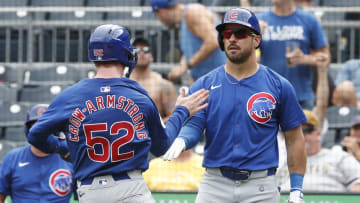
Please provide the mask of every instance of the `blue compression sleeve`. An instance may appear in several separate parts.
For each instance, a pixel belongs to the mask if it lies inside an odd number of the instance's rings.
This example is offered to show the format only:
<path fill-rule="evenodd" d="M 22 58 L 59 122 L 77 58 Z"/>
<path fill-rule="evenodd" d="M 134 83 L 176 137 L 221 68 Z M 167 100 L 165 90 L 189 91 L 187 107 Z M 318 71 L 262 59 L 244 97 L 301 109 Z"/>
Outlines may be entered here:
<path fill-rule="evenodd" d="M 295 191 L 297 190 L 302 191 L 303 181 L 303 175 L 297 173 L 293 173 L 291 174 L 290 175 L 290 180 L 291 188 L 290 192 Z"/>
<path fill-rule="evenodd" d="M 181 138 L 185 141 L 186 149 L 189 149 L 195 146 L 199 141 L 201 137 L 202 133 L 202 131 L 198 128 L 194 126 L 188 124 L 184 126 L 183 126 L 179 134 L 179 138 Z"/>
<path fill-rule="evenodd" d="M 176 107 L 172 115 L 166 123 L 166 127 L 165 129 L 166 133 L 170 138 L 170 146 L 171 144 L 177 136 L 180 129 L 184 121 L 188 118 L 189 114 L 189 111 L 183 106 L 176 106 Z"/>

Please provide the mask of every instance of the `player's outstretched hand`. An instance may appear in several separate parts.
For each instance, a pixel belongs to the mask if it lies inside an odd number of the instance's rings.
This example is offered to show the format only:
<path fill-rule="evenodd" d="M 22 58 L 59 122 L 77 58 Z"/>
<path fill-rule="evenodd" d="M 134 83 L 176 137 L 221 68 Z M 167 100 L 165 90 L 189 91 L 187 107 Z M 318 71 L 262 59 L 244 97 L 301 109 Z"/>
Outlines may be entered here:
<path fill-rule="evenodd" d="M 291 192 L 290 191 L 289 200 L 288 198 L 288 203 L 304 203 L 303 196 L 303 195 L 302 191 L 296 190 Z"/>
<path fill-rule="evenodd" d="M 177 99 L 176 104 L 177 105 L 183 106 L 188 109 L 190 116 L 190 117 L 201 110 L 207 107 L 208 105 L 208 103 L 204 103 L 209 97 L 209 91 L 204 89 L 201 89 L 197 91 L 190 95 L 186 96 L 186 91 L 185 89 L 181 89 L 180 92 L 180 94 Z"/>
<path fill-rule="evenodd" d="M 181 138 L 176 138 L 171 146 L 168 150 L 163 156 L 163 160 L 170 161 L 177 158 L 185 149 L 185 143 L 183 139 Z"/>

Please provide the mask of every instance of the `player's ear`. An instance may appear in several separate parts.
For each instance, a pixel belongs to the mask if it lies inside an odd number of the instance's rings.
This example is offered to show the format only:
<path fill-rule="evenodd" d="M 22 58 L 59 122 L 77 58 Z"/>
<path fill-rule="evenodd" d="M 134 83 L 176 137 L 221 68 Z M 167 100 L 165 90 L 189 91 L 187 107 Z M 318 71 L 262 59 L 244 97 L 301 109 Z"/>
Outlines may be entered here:
<path fill-rule="evenodd" d="M 261 38 L 258 34 L 257 36 L 253 36 L 255 37 L 253 38 L 255 42 L 254 45 L 254 49 L 258 48 L 260 44 L 261 40 Z"/>

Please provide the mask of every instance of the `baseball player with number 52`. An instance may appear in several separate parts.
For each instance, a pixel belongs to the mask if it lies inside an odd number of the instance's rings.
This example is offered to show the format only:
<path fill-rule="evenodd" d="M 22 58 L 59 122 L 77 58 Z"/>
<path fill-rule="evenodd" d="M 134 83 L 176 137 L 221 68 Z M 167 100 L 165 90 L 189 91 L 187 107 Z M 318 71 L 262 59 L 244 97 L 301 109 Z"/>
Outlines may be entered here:
<path fill-rule="evenodd" d="M 199 79 L 190 87 L 189 95 L 202 88 L 210 90 L 210 95 L 208 102 L 209 106 L 189 119 L 172 145 L 163 157 L 166 160 L 171 160 L 177 157 L 183 150 L 192 148 L 199 140 L 204 129 L 206 129 L 206 140 L 203 165 L 206 169 L 196 199 L 196 203 L 232 203 L 236 202 L 241 203 L 259 202 L 268 203 L 278 203 L 280 197 L 276 179 L 274 175 L 278 166 L 278 158 L 277 134 L 280 126 L 285 135 L 288 161 L 291 183 L 291 190 L 288 202 L 303 202 L 302 195 L 302 188 L 303 176 L 305 172 L 306 158 L 304 147 L 304 139 L 300 125 L 307 120 L 296 98 L 294 89 L 288 81 L 265 66 L 256 63 L 255 49 L 261 44 L 261 37 L 259 23 L 254 13 L 249 10 L 241 8 L 235 8 L 226 12 L 221 23 L 215 28 L 219 31 L 218 40 L 221 49 L 227 54 L 227 61 L 225 65 L 221 66 Z"/>
<path fill-rule="evenodd" d="M 28 141 L 41 150 L 48 153 L 55 152 L 59 144 L 48 135 L 53 132 L 61 131 L 65 132 L 74 169 L 74 176 L 77 181 L 79 202 L 89 203 L 110 202 L 153 203 L 154 201 L 141 173 L 148 168 L 148 154 L 150 150 L 156 156 L 164 155 L 177 135 L 185 119 L 207 106 L 205 102 L 209 95 L 208 90 L 201 90 L 191 95 L 186 97 L 184 92 L 177 98 L 175 110 L 164 127 L 157 108 L 144 89 L 136 82 L 127 78 L 136 65 L 137 59 L 136 48 L 130 44 L 130 36 L 126 28 L 116 25 L 108 24 L 97 27 L 91 35 L 89 41 L 89 59 L 94 62 L 97 72 L 94 79 L 85 79 L 65 90 L 53 100 L 48 109 L 30 131 Z"/>

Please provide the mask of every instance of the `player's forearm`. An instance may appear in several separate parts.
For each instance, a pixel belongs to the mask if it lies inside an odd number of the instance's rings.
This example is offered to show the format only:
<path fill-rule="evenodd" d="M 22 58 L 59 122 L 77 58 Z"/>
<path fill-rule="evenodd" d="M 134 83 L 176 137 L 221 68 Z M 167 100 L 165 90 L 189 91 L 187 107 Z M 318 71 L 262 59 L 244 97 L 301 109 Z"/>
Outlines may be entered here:
<path fill-rule="evenodd" d="M 186 126 L 183 126 L 179 134 L 179 138 L 181 138 L 184 140 L 186 148 L 187 149 L 185 150 L 190 149 L 196 145 L 199 141 L 201 137 L 203 131 L 198 128 L 188 124 L 184 125 Z"/>
<path fill-rule="evenodd" d="M 174 140 L 177 136 L 180 131 L 181 127 L 186 119 L 188 118 L 189 114 L 189 112 L 185 107 L 181 106 L 177 106 L 174 111 L 173 113 L 166 123 L 166 127 L 165 129 L 166 133 L 169 138 L 169 141 L 165 147 L 164 154 L 166 151 L 171 145 Z"/>
<path fill-rule="evenodd" d="M 297 146 L 291 147 L 287 149 L 288 151 L 287 155 L 288 155 L 287 161 L 288 163 L 288 169 L 290 174 L 295 173 L 297 173 L 303 175 L 305 174 L 306 162 L 306 157 L 304 149 L 305 148 L 300 146 Z"/>
<path fill-rule="evenodd" d="M 301 126 L 299 126 L 294 129 L 288 130 L 290 131 L 285 132 L 285 137 L 287 153 L 287 160 L 289 173 L 291 174 L 295 173 L 303 175 L 305 174 L 306 164 L 306 155 L 304 145 L 304 138 L 301 132 Z"/>

